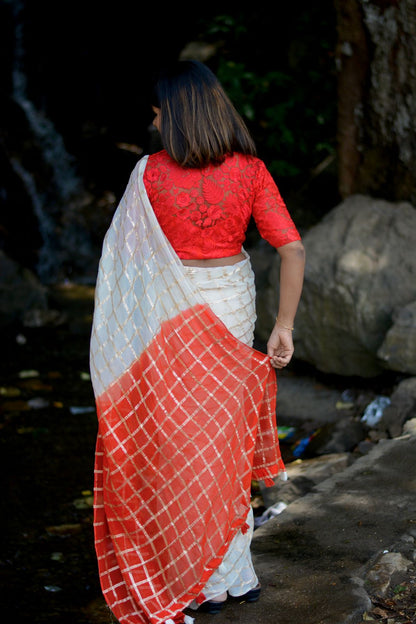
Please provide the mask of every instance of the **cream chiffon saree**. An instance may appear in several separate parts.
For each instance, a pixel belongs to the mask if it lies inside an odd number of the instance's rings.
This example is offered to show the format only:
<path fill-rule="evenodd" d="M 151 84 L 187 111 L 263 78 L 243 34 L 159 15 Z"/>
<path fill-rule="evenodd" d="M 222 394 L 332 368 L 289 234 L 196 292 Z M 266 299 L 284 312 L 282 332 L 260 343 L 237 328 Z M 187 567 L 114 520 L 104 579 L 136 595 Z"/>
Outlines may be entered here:
<path fill-rule="evenodd" d="M 90 355 L 91 372 L 99 422 L 95 470 L 95 539 L 101 584 L 105 599 L 120 623 L 137 624 L 193 621 L 182 612 L 228 589 L 234 596 L 244 593 L 257 584 L 249 553 L 252 524 L 250 509 L 251 479 L 264 479 L 269 485 L 284 467 L 280 456 L 275 418 L 276 376 L 266 356 L 251 347 L 255 317 L 253 276 L 248 258 L 234 266 L 205 269 L 184 267 L 160 228 L 142 183 L 146 156 L 136 165 L 104 241 L 98 276 Z"/>

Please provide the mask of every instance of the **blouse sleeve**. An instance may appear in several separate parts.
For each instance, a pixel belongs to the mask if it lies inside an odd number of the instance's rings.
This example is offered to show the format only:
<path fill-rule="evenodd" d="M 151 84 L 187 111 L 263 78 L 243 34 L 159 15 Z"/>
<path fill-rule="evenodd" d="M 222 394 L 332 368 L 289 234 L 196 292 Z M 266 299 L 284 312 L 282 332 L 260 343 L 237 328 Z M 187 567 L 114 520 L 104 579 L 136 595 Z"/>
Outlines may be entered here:
<path fill-rule="evenodd" d="M 259 160 L 259 169 L 256 186 L 256 190 L 252 208 L 252 214 L 258 230 L 261 236 L 274 247 L 276 248 L 297 240 L 301 238 L 282 198 L 275 182 L 263 162 Z"/>

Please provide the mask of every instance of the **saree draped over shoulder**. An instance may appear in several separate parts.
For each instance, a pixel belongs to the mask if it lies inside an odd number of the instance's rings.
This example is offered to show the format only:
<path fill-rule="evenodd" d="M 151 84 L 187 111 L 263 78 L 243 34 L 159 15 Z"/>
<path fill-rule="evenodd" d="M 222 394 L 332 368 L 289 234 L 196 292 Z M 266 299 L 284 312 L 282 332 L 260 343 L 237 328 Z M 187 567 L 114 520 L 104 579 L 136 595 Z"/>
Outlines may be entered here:
<path fill-rule="evenodd" d="M 277 386 L 275 373 L 267 357 L 232 334 L 200 292 L 163 233 L 154 214 L 143 183 L 146 156 L 137 163 L 105 238 L 98 274 L 90 354 L 91 373 L 99 423 L 95 467 L 95 541 L 102 591 L 108 604 L 121 624 L 155 624 L 178 621 L 178 616 L 191 602 L 204 600 L 203 589 L 211 575 L 219 567 L 234 537 L 245 530 L 250 504 L 251 479 L 260 479 L 269 484 L 284 467 L 280 456 L 275 415 Z"/>

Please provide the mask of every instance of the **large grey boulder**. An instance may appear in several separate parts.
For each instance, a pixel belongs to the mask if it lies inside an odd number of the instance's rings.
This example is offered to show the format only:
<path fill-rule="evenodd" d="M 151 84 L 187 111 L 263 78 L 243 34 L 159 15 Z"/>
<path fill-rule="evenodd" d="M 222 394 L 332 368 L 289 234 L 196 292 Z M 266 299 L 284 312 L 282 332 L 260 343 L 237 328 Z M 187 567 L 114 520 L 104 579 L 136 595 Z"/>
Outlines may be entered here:
<path fill-rule="evenodd" d="M 380 421 L 376 424 L 375 428 L 380 431 L 386 431 L 390 437 L 397 437 L 402 434 L 405 423 L 416 417 L 416 377 L 411 377 L 401 381 L 394 390 L 391 396 L 391 402 L 384 410 Z"/>
<path fill-rule="evenodd" d="M 381 359 L 385 368 L 391 369 L 399 372 L 404 371 L 411 374 L 416 374 L 416 300 L 403 307 L 393 313 L 393 324 L 386 334 L 385 339 L 378 352 L 378 355 Z M 416 280 L 416 275 L 413 279 Z"/>
<path fill-rule="evenodd" d="M 307 232 L 303 239 L 306 250 L 306 263 L 304 287 L 295 325 L 295 356 L 312 364 L 320 371 L 347 376 L 373 377 L 390 368 L 414 375 L 416 358 L 415 326 L 407 320 L 416 300 L 416 210 L 408 203 L 394 203 L 357 195 L 348 198 L 330 212 L 322 221 Z M 279 259 L 276 253 L 267 268 L 267 285 L 264 273 L 259 276 L 258 281 L 261 291 L 258 297 L 258 331 L 261 338 L 266 339 L 277 308 L 276 296 Z M 393 348 L 391 335 L 386 336 L 394 323 L 400 330 L 400 340 L 396 338 Z"/>

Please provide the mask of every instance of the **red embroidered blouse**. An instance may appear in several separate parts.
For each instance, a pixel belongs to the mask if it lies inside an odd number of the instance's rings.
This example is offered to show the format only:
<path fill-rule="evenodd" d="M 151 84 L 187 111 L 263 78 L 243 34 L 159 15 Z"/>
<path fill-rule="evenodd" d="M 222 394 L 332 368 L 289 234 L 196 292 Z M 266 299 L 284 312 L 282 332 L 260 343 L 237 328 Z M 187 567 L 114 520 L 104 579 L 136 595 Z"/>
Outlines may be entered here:
<path fill-rule="evenodd" d="M 166 150 L 149 155 L 144 174 L 144 183 L 148 196 L 161 227 L 179 257 L 183 259 L 200 259 L 232 256 L 241 252 L 250 218 L 253 216 L 260 235 L 276 248 L 301 238 L 290 216 L 273 178 L 260 159 L 238 153 L 228 156 L 222 164 L 209 166 L 199 169 L 182 167 L 172 160 Z"/>

